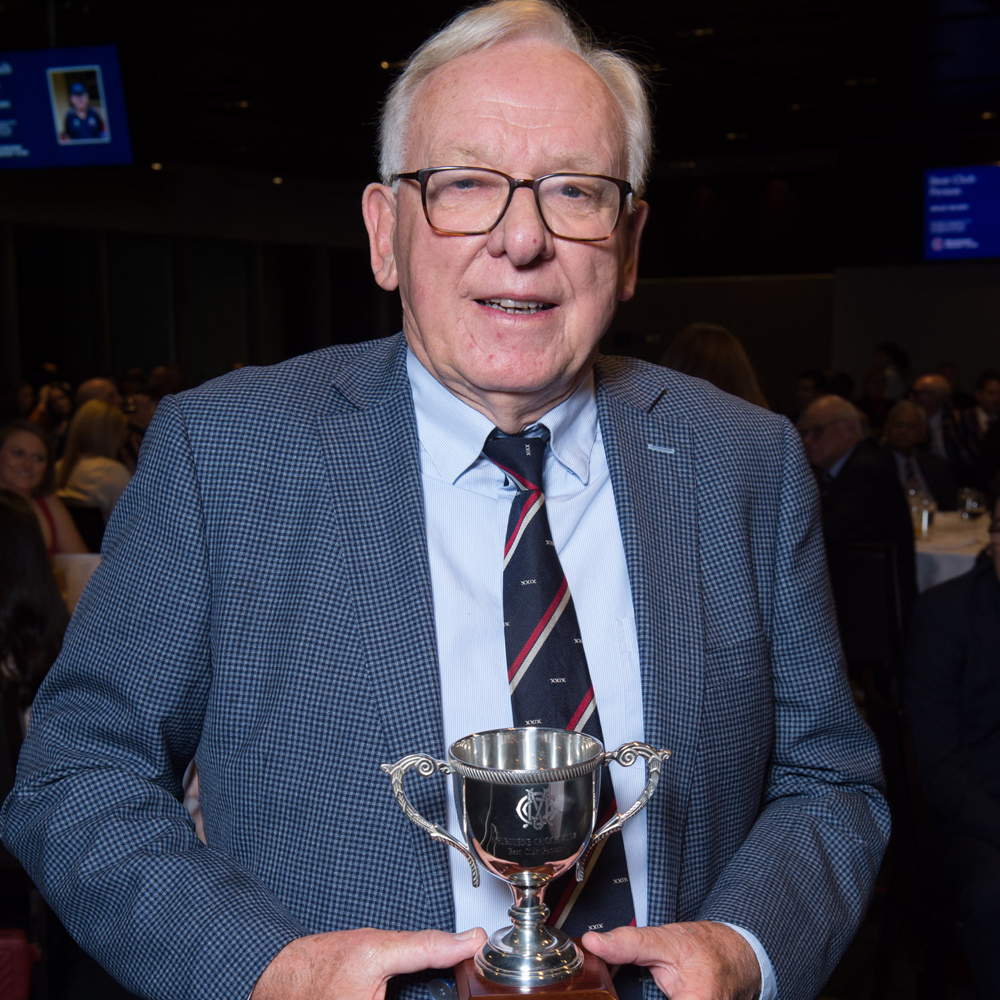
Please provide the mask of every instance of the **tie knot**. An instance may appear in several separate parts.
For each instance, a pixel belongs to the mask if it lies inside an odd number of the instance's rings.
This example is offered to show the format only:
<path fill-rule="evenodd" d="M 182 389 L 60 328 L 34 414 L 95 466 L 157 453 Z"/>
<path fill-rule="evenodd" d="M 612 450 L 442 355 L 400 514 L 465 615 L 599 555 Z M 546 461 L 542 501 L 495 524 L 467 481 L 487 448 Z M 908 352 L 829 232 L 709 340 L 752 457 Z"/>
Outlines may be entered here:
<path fill-rule="evenodd" d="M 532 436 L 522 435 L 508 435 L 495 429 L 486 440 L 483 449 L 485 455 L 514 481 L 519 490 L 542 490 L 543 467 L 545 448 L 549 438 L 548 428 L 540 427 Z"/>

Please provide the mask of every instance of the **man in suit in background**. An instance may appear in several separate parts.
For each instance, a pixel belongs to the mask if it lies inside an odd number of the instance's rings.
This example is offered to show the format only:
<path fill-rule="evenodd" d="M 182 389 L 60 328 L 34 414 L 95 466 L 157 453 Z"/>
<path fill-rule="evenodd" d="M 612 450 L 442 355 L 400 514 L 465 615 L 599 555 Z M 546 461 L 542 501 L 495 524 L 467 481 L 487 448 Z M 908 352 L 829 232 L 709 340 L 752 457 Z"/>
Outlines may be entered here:
<path fill-rule="evenodd" d="M 884 430 L 884 445 L 891 455 L 896 465 L 897 474 L 904 491 L 911 490 L 928 493 L 933 496 L 939 510 L 952 511 L 957 508 L 957 489 L 951 469 L 946 460 L 924 449 L 927 438 L 927 421 L 923 410 L 912 401 L 902 400 L 893 407 L 887 418 Z"/>
<path fill-rule="evenodd" d="M 5 805 L 5 835 L 71 931 L 131 989 L 153 996 L 380 999 L 390 979 L 401 997 L 427 997 L 425 970 L 450 966 L 479 949 L 483 931 L 504 922 L 506 886 L 471 888 L 465 872 L 397 809 L 378 764 L 420 750 L 441 756 L 456 735 L 526 721 L 510 699 L 502 558 L 509 513 L 522 490 L 483 451 L 523 431 L 543 463 L 544 508 L 568 588 L 606 743 L 640 739 L 675 752 L 650 806 L 624 829 L 621 883 L 631 920 L 597 904 L 583 943 L 609 963 L 649 970 L 616 979 L 621 997 L 810 997 L 820 989 L 863 916 L 888 831 L 876 748 L 851 702 L 832 618 L 812 478 L 788 421 L 684 376 L 628 359 L 599 359 L 596 347 L 619 301 L 632 296 L 646 205 L 640 201 L 652 136 L 642 80 L 626 59 L 589 47 L 557 9 L 537 0 L 514 0 L 468 11 L 417 51 L 389 97 L 383 116 L 381 182 L 366 189 L 363 205 L 376 281 L 402 295 L 403 336 L 320 351 L 266 370 L 246 368 L 158 405 L 133 483 L 116 508 L 100 567 L 37 705 L 17 788 Z M 458 829 L 445 781 L 412 782 L 412 802 L 431 821 Z M 207 846 L 198 841 L 178 799 L 182 772 L 193 755 L 199 768 Z M 620 802 L 638 792 L 630 770 L 612 773 Z M 568 919 L 582 915 L 589 880 Z"/>
<path fill-rule="evenodd" d="M 937 374 L 928 374 L 920 377 L 914 382 L 910 395 L 911 399 L 925 411 L 928 423 L 928 442 L 931 453 L 948 460 L 958 485 L 976 485 L 976 467 L 979 454 L 978 438 L 963 422 L 951 399 L 951 385 L 944 376 Z"/>
<path fill-rule="evenodd" d="M 820 487 L 823 533 L 827 545 L 851 543 L 886 543 L 895 546 L 899 585 L 905 620 L 916 594 L 915 556 L 912 524 L 903 489 L 899 481 L 893 459 L 864 436 L 861 415 L 851 403 L 839 396 L 827 395 L 820 398 L 808 407 L 799 423 L 807 457 L 816 471 Z"/>
<path fill-rule="evenodd" d="M 938 835 L 962 925 L 962 937 L 982 998 L 1000 996 L 1000 971 L 995 950 L 1000 936 L 1000 668 L 1000 480 L 995 480 L 988 497 L 991 555 L 980 559 L 972 571 L 930 589 L 920 596 L 907 649 L 905 695 L 921 777 Z"/>

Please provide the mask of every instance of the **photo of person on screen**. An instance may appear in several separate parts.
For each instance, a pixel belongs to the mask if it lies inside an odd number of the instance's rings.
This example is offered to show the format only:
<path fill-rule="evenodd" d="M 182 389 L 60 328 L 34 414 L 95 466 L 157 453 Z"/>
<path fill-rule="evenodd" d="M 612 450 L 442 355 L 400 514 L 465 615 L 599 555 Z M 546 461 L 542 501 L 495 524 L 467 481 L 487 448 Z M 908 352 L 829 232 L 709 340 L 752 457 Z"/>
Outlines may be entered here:
<path fill-rule="evenodd" d="M 54 124 L 60 145 L 110 142 L 110 135 L 100 69 L 99 65 L 51 67 L 47 69 Z"/>
<path fill-rule="evenodd" d="M 80 82 L 74 82 L 69 89 L 70 110 L 66 112 L 64 123 L 65 138 L 70 140 L 91 139 L 106 138 L 106 129 L 102 118 L 90 105 L 90 96 L 86 86 Z"/>

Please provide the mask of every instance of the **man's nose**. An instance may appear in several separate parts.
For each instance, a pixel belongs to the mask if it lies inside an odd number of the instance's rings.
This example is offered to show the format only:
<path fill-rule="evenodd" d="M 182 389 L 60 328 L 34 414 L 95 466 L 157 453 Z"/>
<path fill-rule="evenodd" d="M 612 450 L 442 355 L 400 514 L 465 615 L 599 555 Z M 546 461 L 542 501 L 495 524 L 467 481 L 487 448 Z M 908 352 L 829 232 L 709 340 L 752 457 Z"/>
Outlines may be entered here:
<path fill-rule="evenodd" d="M 504 254 L 517 266 L 523 266 L 537 259 L 549 259 L 554 253 L 554 239 L 542 220 L 533 190 L 529 188 L 518 188 L 515 192 L 502 219 L 489 235 L 487 246 L 490 253 L 498 257 Z"/>

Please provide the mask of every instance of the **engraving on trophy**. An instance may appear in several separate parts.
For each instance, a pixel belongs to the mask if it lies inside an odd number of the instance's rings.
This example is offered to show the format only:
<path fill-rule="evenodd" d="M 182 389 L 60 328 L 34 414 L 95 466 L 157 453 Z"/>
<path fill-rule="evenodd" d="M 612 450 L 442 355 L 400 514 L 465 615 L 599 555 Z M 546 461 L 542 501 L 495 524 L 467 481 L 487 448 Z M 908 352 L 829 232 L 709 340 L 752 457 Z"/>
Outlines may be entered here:
<path fill-rule="evenodd" d="M 470 734 L 450 746 L 447 762 L 416 753 L 382 766 L 391 778 L 393 792 L 406 816 L 435 839 L 460 851 L 469 863 L 475 886 L 479 880 L 479 863 L 511 886 L 515 901 L 509 912 L 513 925 L 493 932 L 474 962 L 479 976 L 519 991 L 559 983 L 577 974 L 583 968 L 584 954 L 563 930 L 545 924 L 550 912 L 543 902 L 546 884 L 576 864 L 578 881 L 582 881 L 588 858 L 596 846 L 645 806 L 658 783 L 661 768 L 671 752 L 632 742 L 607 752 L 599 741 L 579 732 L 529 727 Z M 403 792 L 403 775 L 411 768 L 426 777 L 438 772 L 452 776 L 456 807 L 465 843 L 414 811 Z M 647 784 L 637 801 L 595 831 L 602 766 L 612 760 L 628 768 L 640 757 L 647 762 Z"/>
<path fill-rule="evenodd" d="M 554 804 L 551 784 L 541 789 L 529 788 L 518 802 L 516 808 L 517 815 L 522 821 L 524 829 L 530 826 L 537 831 L 541 831 L 559 814 Z"/>

